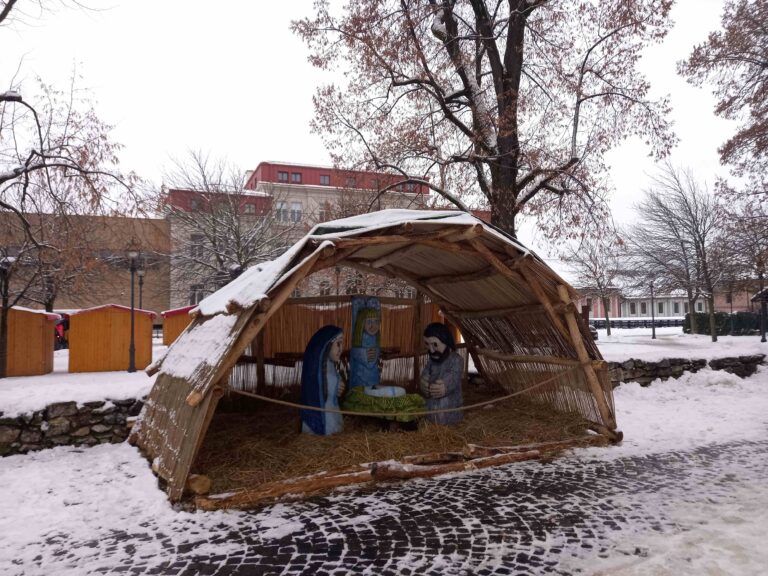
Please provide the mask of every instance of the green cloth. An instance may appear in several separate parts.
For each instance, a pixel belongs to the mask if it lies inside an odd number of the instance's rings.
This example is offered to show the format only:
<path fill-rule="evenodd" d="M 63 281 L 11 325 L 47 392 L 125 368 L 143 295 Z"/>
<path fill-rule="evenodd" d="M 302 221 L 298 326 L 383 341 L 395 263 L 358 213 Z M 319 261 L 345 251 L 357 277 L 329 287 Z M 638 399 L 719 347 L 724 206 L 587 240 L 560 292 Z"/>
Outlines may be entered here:
<path fill-rule="evenodd" d="M 386 413 L 395 413 L 422 412 L 426 410 L 426 404 L 424 398 L 418 394 L 407 394 L 397 397 L 377 397 L 366 394 L 362 385 L 350 389 L 342 400 L 341 405 L 342 410 L 382 414 L 381 418 L 403 422 L 408 422 L 416 420 L 416 416 L 403 415 L 395 416 L 387 416 Z"/>

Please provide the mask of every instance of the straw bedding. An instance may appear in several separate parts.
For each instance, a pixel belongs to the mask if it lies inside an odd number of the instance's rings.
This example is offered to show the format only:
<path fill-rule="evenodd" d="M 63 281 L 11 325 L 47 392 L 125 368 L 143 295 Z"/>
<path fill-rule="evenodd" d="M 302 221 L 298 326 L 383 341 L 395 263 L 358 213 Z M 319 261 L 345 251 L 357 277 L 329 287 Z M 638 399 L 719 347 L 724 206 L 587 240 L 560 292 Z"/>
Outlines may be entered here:
<path fill-rule="evenodd" d="M 554 413 L 550 407 L 517 397 L 500 404 L 466 412 L 463 423 L 455 427 L 444 427 L 420 421 L 417 430 L 388 430 L 382 420 L 347 416 L 343 433 L 326 437 L 299 433 L 298 410 L 264 402 L 254 403 L 253 410 L 247 413 L 216 412 L 192 472 L 209 476 L 212 481 L 211 493 L 220 493 L 243 487 L 255 488 L 264 483 L 302 476 L 363 463 L 401 458 L 408 455 L 462 450 L 469 443 L 487 446 L 514 445 L 565 439 L 586 433 L 586 423 L 579 415 Z M 465 404 L 491 399 L 490 391 L 465 390 Z"/>

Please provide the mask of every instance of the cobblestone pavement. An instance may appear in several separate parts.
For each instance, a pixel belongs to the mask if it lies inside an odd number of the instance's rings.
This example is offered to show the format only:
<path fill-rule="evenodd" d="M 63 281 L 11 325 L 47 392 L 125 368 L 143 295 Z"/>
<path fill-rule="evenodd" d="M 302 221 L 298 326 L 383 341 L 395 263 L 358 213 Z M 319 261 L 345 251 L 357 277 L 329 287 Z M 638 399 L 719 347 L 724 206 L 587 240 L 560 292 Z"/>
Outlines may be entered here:
<path fill-rule="evenodd" d="M 147 523 L 144 533 L 113 533 L 99 541 L 73 542 L 64 533 L 48 541 L 64 559 L 71 554 L 86 573 L 190 575 L 335 574 L 365 573 L 378 575 L 443 574 L 570 574 L 566 560 L 578 557 L 643 554 L 641 548 L 633 552 L 632 535 L 647 531 L 670 532 L 689 529 L 665 514 L 665 503 L 727 503 L 736 494 L 768 476 L 768 441 L 734 443 L 703 447 L 693 451 L 611 459 L 593 459 L 583 454 L 544 463 L 526 463 L 440 479 L 431 479 L 366 490 L 358 489 L 298 503 L 281 504 L 271 510 L 232 516 L 211 533 L 187 532 L 184 542 Z M 139 541 L 145 551 L 148 540 L 154 542 L 157 553 L 151 557 L 134 557 L 130 564 L 110 565 L 110 556 L 124 558 Z M 274 517 L 285 521 L 274 525 Z M 84 555 L 83 547 L 93 550 Z"/>

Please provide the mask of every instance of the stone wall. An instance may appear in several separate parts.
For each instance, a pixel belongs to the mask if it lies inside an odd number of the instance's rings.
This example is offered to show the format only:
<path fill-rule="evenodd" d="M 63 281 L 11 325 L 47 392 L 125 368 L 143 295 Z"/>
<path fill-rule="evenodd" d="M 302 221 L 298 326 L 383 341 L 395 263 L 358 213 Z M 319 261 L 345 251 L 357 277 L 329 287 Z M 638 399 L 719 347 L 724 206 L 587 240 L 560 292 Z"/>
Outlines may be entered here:
<path fill-rule="evenodd" d="M 653 380 L 658 379 L 678 378 L 685 372 L 696 372 L 707 366 L 707 361 L 703 359 L 693 359 L 671 358 L 655 362 L 648 362 L 636 359 L 632 359 L 622 362 L 609 362 L 609 374 L 614 388 L 623 382 L 635 381 L 647 387 Z M 764 363 L 765 354 L 731 357 L 709 360 L 709 367 L 713 370 L 721 370 L 735 374 L 741 377 L 750 376 L 756 372 L 757 366 Z"/>
<path fill-rule="evenodd" d="M 50 404 L 45 409 L 16 417 L 4 417 L 0 412 L 0 456 L 18 454 L 63 445 L 81 445 L 90 446 L 103 443 L 115 443 L 124 441 L 128 434 L 127 418 L 138 415 L 143 405 L 142 400 L 126 399 L 88 402 L 79 406 L 75 401 Z"/>

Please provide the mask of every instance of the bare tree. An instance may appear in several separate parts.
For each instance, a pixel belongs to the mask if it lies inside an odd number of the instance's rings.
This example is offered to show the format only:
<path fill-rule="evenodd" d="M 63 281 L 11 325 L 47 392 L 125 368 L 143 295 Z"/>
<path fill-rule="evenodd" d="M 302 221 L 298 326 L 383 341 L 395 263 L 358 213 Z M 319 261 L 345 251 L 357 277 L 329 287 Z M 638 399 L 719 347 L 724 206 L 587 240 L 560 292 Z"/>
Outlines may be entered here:
<path fill-rule="evenodd" d="M 392 0 L 373 2 L 350 1 L 339 18 L 332 14 L 327 1 L 317 1 L 315 17 L 293 22 L 293 30 L 309 44 L 311 62 L 319 68 L 344 70 L 345 85 L 320 87 L 315 99 L 316 113 L 312 129 L 323 137 L 337 165 L 366 165 L 403 175 L 422 174 L 422 182 L 455 203 L 457 195 L 470 194 L 469 200 L 490 207 L 492 223 L 514 235 L 518 216 L 524 211 L 536 215 L 547 233 L 567 235 L 590 224 L 599 225 L 607 219 L 604 153 L 630 135 L 640 135 L 657 155 L 665 154 L 674 141 L 666 119 L 668 101 L 649 99 L 649 84 L 636 67 L 642 46 L 661 40 L 669 27 L 670 0 L 614 0 L 597 2 L 522 0 L 491 2 L 480 0 Z"/>
<path fill-rule="evenodd" d="M 565 249 L 561 257 L 571 268 L 575 274 L 574 282 L 583 296 L 600 299 L 605 315 L 607 334 L 611 336 L 611 331 L 609 313 L 611 296 L 618 291 L 618 281 L 623 271 L 624 244 L 618 237 L 611 240 L 591 238 L 586 239 Z"/>
<path fill-rule="evenodd" d="M 722 30 L 710 33 L 706 42 L 696 46 L 687 60 L 679 63 L 679 72 L 695 85 L 711 84 L 714 88 L 714 93 L 718 100 L 715 113 L 725 118 L 741 121 L 737 131 L 719 150 L 722 162 L 731 165 L 738 175 L 750 175 L 759 184 L 763 194 L 767 191 L 765 177 L 768 172 L 768 26 L 768 0 L 726 0 L 721 22 Z"/>
<path fill-rule="evenodd" d="M 628 236 L 635 270 L 639 278 L 644 278 L 643 284 L 652 278 L 661 282 L 660 289 L 684 289 L 689 303 L 689 311 L 693 315 L 697 298 L 704 297 L 708 302 L 711 338 L 717 342 L 714 311 L 714 289 L 724 273 L 725 253 L 723 249 L 721 231 L 722 213 L 718 208 L 716 198 L 699 184 L 690 172 L 676 169 L 666 162 L 654 179 L 643 200 L 636 206 L 638 224 L 632 226 Z"/>
<path fill-rule="evenodd" d="M 247 268 L 255 264 L 276 258 L 294 242 L 299 228 L 298 219 L 292 217 L 280 198 L 266 192 L 256 192 L 245 188 L 245 173 L 222 160 L 215 160 L 200 152 L 192 152 L 184 159 L 174 161 L 174 166 L 166 175 L 166 180 L 174 191 L 162 190 L 160 199 L 165 213 L 171 224 L 171 290 L 177 293 L 190 291 L 190 299 L 195 300 L 218 289 Z M 179 200 L 174 202 L 174 194 Z"/>
<path fill-rule="evenodd" d="M 68 90 L 58 91 L 41 83 L 32 89 L 25 88 L 31 99 L 22 98 L 22 87 L 11 82 L 8 89 L 0 94 L 0 214 L 4 232 L 0 249 L 3 259 L 3 294 L 0 312 L 0 378 L 7 373 L 8 308 L 30 292 L 37 282 L 51 281 L 56 252 L 62 248 L 51 243 L 43 227 L 36 227 L 31 216 L 47 214 L 59 220 L 57 229 L 62 229 L 69 215 L 88 211 L 92 213 L 113 212 L 119 207 L 129 205 L 132 196 L 131 177 L 121 177 L 117 171 L 117 146 L 109 137 L 110 128 L 98 119 L 91 101 L 77 90 L 74 76 Z M 0 30 L 12 22 L 24 22 L 48 7 L 46 2 L 34 2 L 19 10 L 16 0 L 0 1 Z M 121 194 L 114 194 L 115 185 L 121 186 Z M 21 286 L 13 286 L 14 276 L 20 282 Z"/>
<path fill-rule="evenodd" d="M 754 279 L 757 278 L 761 291 L 765 286 L 766 268 L 768 264 L 768 201 L 761 197 L 739 195 L 720 189 L 724 199 L 720 204 L 724 217 L 723 223 L 724 231 L 723 237 L 725 250 L 728 256 L 729 279 L 732 286 L 742 286 L 754 290 Z"/>

